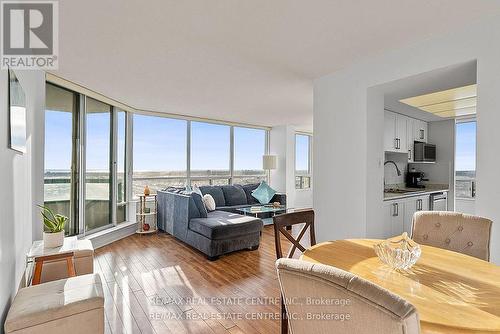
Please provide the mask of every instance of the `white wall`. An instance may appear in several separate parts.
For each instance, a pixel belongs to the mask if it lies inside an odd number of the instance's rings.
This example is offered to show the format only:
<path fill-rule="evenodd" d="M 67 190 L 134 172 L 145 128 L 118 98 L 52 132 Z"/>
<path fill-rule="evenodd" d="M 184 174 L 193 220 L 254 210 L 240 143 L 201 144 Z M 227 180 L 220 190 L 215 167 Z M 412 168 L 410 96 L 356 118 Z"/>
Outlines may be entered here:
<path fill-rule="evenodd" d="M 37 177 L 41 170 L 43 181 L 43 160 L 41 166 L 39 165 L 41 156 L 39 150 L 41 144 L 38 137 L 38 126 L 34 126 L 35 122 L 43 112 L 45 101 L 45 77 L 43 72 L 35 71 L 15 71 L 26 93 L 27 105 L 27 154 L 21 154 L 7 148 L 8 147 L 7 70 L 0 72 L 0 99 L 0 185 L 0 211 L 1 215 L 0 224 L 0 306 L 2 325 L 11 301 L 16 292 L 22 277 L 25 264 L 25 255 L 35 236 L 41 235 L 41 229 L 35 209 L 36 204 L 40 197 L 40 188 L 43 196 L 43 182 L 40 187 Z"/>
<path fill-rule="evenodd" d="M 385 152 L 385 157 L 384 161 L 394 161 L 398 167 L 402 175 L 397 176 L 397 171 L 394 165 L 390 163 L 384 166 L 384 179 L 386 187 L 397 186 L 405 185 L 405 176 L 407 172 L 408 162 L 408 154 L 404 153 Z"/>
<path fill-rule="evenodd" d="M 270 132 L 270 154 L 277 156 L 277 169 L 270 172 L 270 185 L 279 192 L 287 193 L 287 206 L 291 208 L 308 208 L 313 206 L 313 189 L 295 189 L 295 128 L 289 124 L 272 128 Z"/>
<path fill-rule="evenodd" d="M 498 16 L 445 36 L 432 38 L 424 42 L 383 54 L 327 76 L 316 79 L 314 86 L 314 132 L 315 136 L 314 157 L 314 204 L 317 215 L 317 233 L 320 240 L 367 236 L 367 220 L 372 228 L 381 222 L 383 215 L 381 202 L 383 182 L 383 145 L 382 141 L 383 125 L 383 97 L 376 87 L 381 84 L 451 65 L 463 63 L 476 59 L 478 71 L 477 144 L 477 188 L 476 213 L 490 218 L 495 222 L 500 222 L 500 180 L 497 176 L 500 159 L 495 142 L 500 144 L 500 132 L 496 129 L 500 123 L 500 61 L 500 45 L 497 41 L 500 24 Z M 500 225 L 494 224 L 492 234 L 492 260 L 500 263 Z"/>

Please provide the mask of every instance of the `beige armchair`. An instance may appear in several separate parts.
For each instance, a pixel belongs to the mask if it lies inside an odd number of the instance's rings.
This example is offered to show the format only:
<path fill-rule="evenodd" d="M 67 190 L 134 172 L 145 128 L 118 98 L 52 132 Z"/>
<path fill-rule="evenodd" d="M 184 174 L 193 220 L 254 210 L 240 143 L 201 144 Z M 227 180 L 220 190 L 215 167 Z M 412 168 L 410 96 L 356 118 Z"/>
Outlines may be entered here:
<path fill-rule="evenodd" d="M 415 213 L 413 218 L 412 235 L 412 239 L 416 242 L 421 244 L 433 246 L 461 253 L 488 261 L 490 257 L 490 238 L 492 221 L 486 218 L 454 212 L 440 211 L 422 211 Z"/>
<path fill-rule="evenodd" d="M 292 259 L 279 259 L 276 263 L 279 281 L 287 312 L 291 334 L 314 333 L 349 333 L 353 334 L 362 333 L 394 333 L 414 334 L 420 332 L 418 313 L 414 306 L 405 300 L 380 287 L 353 274 L 334 267 Z"/>

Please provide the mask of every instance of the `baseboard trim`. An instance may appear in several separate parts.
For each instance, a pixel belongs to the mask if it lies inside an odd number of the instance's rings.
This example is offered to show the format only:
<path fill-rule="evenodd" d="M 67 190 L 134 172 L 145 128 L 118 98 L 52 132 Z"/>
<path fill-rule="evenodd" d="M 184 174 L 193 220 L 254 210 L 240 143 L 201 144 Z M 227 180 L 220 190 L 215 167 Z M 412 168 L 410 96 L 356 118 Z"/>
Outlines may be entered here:
<path fill-rule="evenodd" d="M 123 223 L 115 227 L 104 230 L 93 234 L 86 237 L 85 239 L 90 240 L 95 250 L 96 249 L 105 246 L 119 240 L 127 237 L 135 233 L 137 228 L 137 224 L 133 222 L 132 223 Z"/>

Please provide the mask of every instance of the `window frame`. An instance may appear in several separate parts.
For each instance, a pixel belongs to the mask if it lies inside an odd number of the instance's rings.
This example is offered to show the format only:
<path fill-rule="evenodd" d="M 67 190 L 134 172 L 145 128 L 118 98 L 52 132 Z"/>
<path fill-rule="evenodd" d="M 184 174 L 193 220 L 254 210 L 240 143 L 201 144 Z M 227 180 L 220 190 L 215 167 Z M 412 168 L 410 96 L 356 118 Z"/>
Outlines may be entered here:
<path fill-rule="evenodd" d="M 74 230 L 70 231 L 70 236 L 87 236 L 109 228 L 115 227 L 122 223 L 117 223 L 117 204 L 125 205 L 125 219 L 124 223 L 129 221 L 128 212 L 131 201 L 129 195 L 129 165 L 128 161 L 129 153 L 128 149 L 129 143 L 129 118 L 130 112 L 109 102 L 109 100 L 99 98 L 94 95 L 87 95 L 79 91 L 47 79 L 45 83 L 65 90 L 72 93 L 75 99 L 73 114 L 73 125 L 72 164 L 74 167 L 70 172 L 74 185 L 75 189 L 71 191 L 71 201 L 72 219 L 76 219 L 78 223 Z M 86 171 L 87 111 L 87 99 L 90 98 L 110 106 L 111 117 L 110 122 L 110 157 L 109 161 L 110 167 L 110 223 L 104 226 L 96 228 L 86 231 L 85 226 L 86 182 Z M 116 187 L 117 170 L 116 166 L 117 162 L 117 112 L 125 112 L 125 163 L 124 167 L 125 171 L 125 203 L 116 203 L 117 190 Z M 46 148 L 44 145 L 44 153 Z"/>
<path fill-rule="evenodd" d="M 455 141 L 454 148 L 454 170 L 453 174 L 454 182 L 453 188 L 454 186 L 455 199 L 461 200 L 472 201 L 476 201 L 476 178 L 470 181 L 470 190 L 471 194 L 469 197 L 465 197 L 457 195 L 456 187 L 457 187 L 456 163 L 457 151 L 457 142 L 456 138 L 457 126 L 458 124 L 469 123 L 476 123 L 476 145 L 475 158 L 477 163 L 477 116 L 466 116 L 455 119 L 455 124 L 454 133 L 455 131 L 454 140 Z M 474 171 L 477 172 L 477 165 Z M 463 181 L 469 181 L 468 179 Z"/>
<path fill-rule="evenodd" d="M 133 129 L 133 115 L 137 114 L 145 116 L 158 117 L 173 119 L 185 120 L 187 129 L 186 134 L 187 145 L 186 146 L 186 160 L 187 172 L 186 177 L 171 177 L 165 176 L 159 178 L 186 180 L 186 186 L 192 187 L 196 181 L 207 181 L 211 185 L 220 180 L 228 180 L 228 185 L 236 184 L 235 181 L 242 177 L 249 177 L 234 175 L 234 127 L 264 130 L 265 132 L 265 141 L 264 154 L 269 154 L 270 144 L 269 138 L 270 134 L 270 128 L 245 124 L 213 120 L 177 115 L 166 114 L 157 112 L 143 111 L 137 111 L 132 113 L 131 114 L 131 123 L 129 127 Z M 228 175 L 220 175 L 192 176 L 191 163 L 191 142 L 192 122 L 193 122 L 230 126 L 230 138 L 229 161 L 230 163 Z M 258 177 L 268 181 L 268 173 L 261 175 L 248 175 L 251 177 Z M 131 164 L 131 177 L 129 183 L 130 184 L 138 178 L 133 178 L 133 164 Z M 129 199 L 133 200 L 136 199 L 135 194 L 131 193 Z M 133 134 L 132 137 L 131 142 L 129 146 L 133 146 Z M 129 190 L 134 186 L 128 186 Z M 153 179 L 160 179 L 158 178 L 150 178 Z"/>
<path fill-rule="evenodd" d="M 313 142 L 313 135 L 309 133 L 303 132 L 296 132 L 294 138 L 294 174 L 295 176 L 294 180 L 296 190 L 308 190 L 312 189 L 312 160 Z M 308 157 L 308 168 L 307 173 L 298 173 L 297 168 L 297 140 L 298 136 L 306 136 L 308 139 L 308 151 L 307 153 Z M 305 187 L 305 180 L 308 180 L 308 187 Z M 299 182 L 296 181 L 299 180 Z"/>

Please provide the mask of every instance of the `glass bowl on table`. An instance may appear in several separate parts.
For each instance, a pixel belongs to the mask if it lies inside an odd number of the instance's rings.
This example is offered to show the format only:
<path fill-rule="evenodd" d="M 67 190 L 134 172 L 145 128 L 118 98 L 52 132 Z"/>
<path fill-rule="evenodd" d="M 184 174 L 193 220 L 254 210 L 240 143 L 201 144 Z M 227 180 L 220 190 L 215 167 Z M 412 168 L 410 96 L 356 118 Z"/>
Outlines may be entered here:
<path fill-rule="evenodd" d="M 406 270 L 412 267 L 418 260 L 421 255 L 421 248 L 418 244 L 408 237 L 408 235 L 405 231 L 401 236 L 395 237 L 384 241 L 373 246 L 376 254 L 381 261 L 389 266 L 393 269 L 400 270 Z"/>

